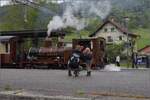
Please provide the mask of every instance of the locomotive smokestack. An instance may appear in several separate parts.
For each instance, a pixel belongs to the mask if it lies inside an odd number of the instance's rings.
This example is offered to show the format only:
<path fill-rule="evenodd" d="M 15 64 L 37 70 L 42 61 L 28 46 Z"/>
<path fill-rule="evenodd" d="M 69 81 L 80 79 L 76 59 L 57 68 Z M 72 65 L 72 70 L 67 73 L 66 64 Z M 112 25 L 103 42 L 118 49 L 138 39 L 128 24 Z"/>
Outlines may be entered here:
<path fill-rule="evenodd" d="M 58 43 L 57 46 L 60 47 L 64 47 L 64 36 L 60 36 L 58 39 Z"/>
<path fill-rule="evenodd" d="M 52 47 L 52 38 L 50 37 L 46 37 L 46 38 L 44 42 L 44 47 Z"/>

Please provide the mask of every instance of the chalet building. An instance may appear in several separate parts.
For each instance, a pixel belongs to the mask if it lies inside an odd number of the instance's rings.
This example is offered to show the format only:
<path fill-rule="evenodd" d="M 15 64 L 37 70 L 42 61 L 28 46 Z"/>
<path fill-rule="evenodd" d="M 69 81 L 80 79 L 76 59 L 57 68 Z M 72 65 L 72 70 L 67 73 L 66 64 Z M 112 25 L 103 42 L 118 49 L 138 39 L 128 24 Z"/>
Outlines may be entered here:
<path fill-rule="evenodd" d="M 127 40 L 131 40 L 136 38 L 137 36 L 136 34 L 129 32 L 126 28 L 122 26 L 118 23 L 113 20 L 115 19 L 109 19 L 105 21 L 95 32 L 90 35 L 90 37 L 102 37 L 106 39 L 106 43 L 109 44 L 115 43 L 126 42 Z"/>

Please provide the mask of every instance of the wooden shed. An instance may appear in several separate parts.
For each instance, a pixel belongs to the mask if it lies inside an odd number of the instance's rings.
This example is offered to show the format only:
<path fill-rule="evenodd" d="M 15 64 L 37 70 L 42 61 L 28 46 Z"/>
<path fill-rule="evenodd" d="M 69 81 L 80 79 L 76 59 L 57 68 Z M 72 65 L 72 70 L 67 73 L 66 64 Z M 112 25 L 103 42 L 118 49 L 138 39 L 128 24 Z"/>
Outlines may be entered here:
<path fill-rule="evenodd" d="M 0 36 L 0 60 L 1 64 L 11 64 L 15 62 L 16 58 L 16 49 L 17 37 L 13 36 Z"/>

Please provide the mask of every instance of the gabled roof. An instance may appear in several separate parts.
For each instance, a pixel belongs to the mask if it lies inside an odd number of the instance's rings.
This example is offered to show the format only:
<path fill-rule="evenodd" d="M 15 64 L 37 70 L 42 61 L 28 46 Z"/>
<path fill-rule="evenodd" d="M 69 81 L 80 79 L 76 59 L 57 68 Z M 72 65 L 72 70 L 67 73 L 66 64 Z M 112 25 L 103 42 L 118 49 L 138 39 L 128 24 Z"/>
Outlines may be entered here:
<path fill-rule="evenodd" d="M 105 25 L 109 23 L 113 25 L 114 26 L 124 34 L 127 35 L 127 34 L 132 37 L 136 37 L 139 36 L 135 34 L 128 31 L 128 29 L 122 26 L 118 23 L 109 19 L 105 21 L 95 32 L 88 36 L 91 37 L 92 37 L 96 35 Z"/>
<path fill-rule="evenodd" d="M 139 50 L 138 51 L 138 52 L 149 53 L 150 53 L 150 45 L 148 45 L 143 48 Z"/>

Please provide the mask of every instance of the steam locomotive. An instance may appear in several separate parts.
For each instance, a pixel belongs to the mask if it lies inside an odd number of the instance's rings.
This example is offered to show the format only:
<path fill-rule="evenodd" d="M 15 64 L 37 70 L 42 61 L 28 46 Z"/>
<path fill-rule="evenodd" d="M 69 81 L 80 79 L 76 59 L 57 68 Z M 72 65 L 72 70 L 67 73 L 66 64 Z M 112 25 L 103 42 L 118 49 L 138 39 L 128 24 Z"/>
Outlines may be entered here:
<path fill-rule="evenodd" d="M 16 43 L 16 38 L 15 40 L 14 38 L 15 42 L 14 44 L 8 44 L 11 45 L 10 52 L 9 52 L 6 54 L 0 54 L 1 67 L 8 67 L 8 65 L 15 65 L 12 67 L 19 68 L 42 68 L 42 66 L 46 67 L 47 68 L 67 68 L 67 63 L 69 59 L 70 55 L 71 55 L 73 50 L 76 46 L 77 45 L 81 43 L 84 45 L 88 46 L 92 50 L 93 54 L 93 67 L 102 66 L 103 66 L 104 62 L 103 60 L 105 53 L 105 39 L 100 37 L 101 38 L 97 38 L 79 39 L 73 39 L 72 42 L 72 47 L 66 47 L 64 44 L 63 39 L 57 43 L 57 46 L 53 46 L 53 41 L 49 38 L 45 39 L 43 47 L 35 48 L 36 47 L 32 47 L 27 51 L 29 52 L 21 52 L 23 53 L 19 55 L 24 55 L 18 60 L 16 60 L 17 58 L 16 54 L 17 48 L 16 46 L 12 46 Z"/>

